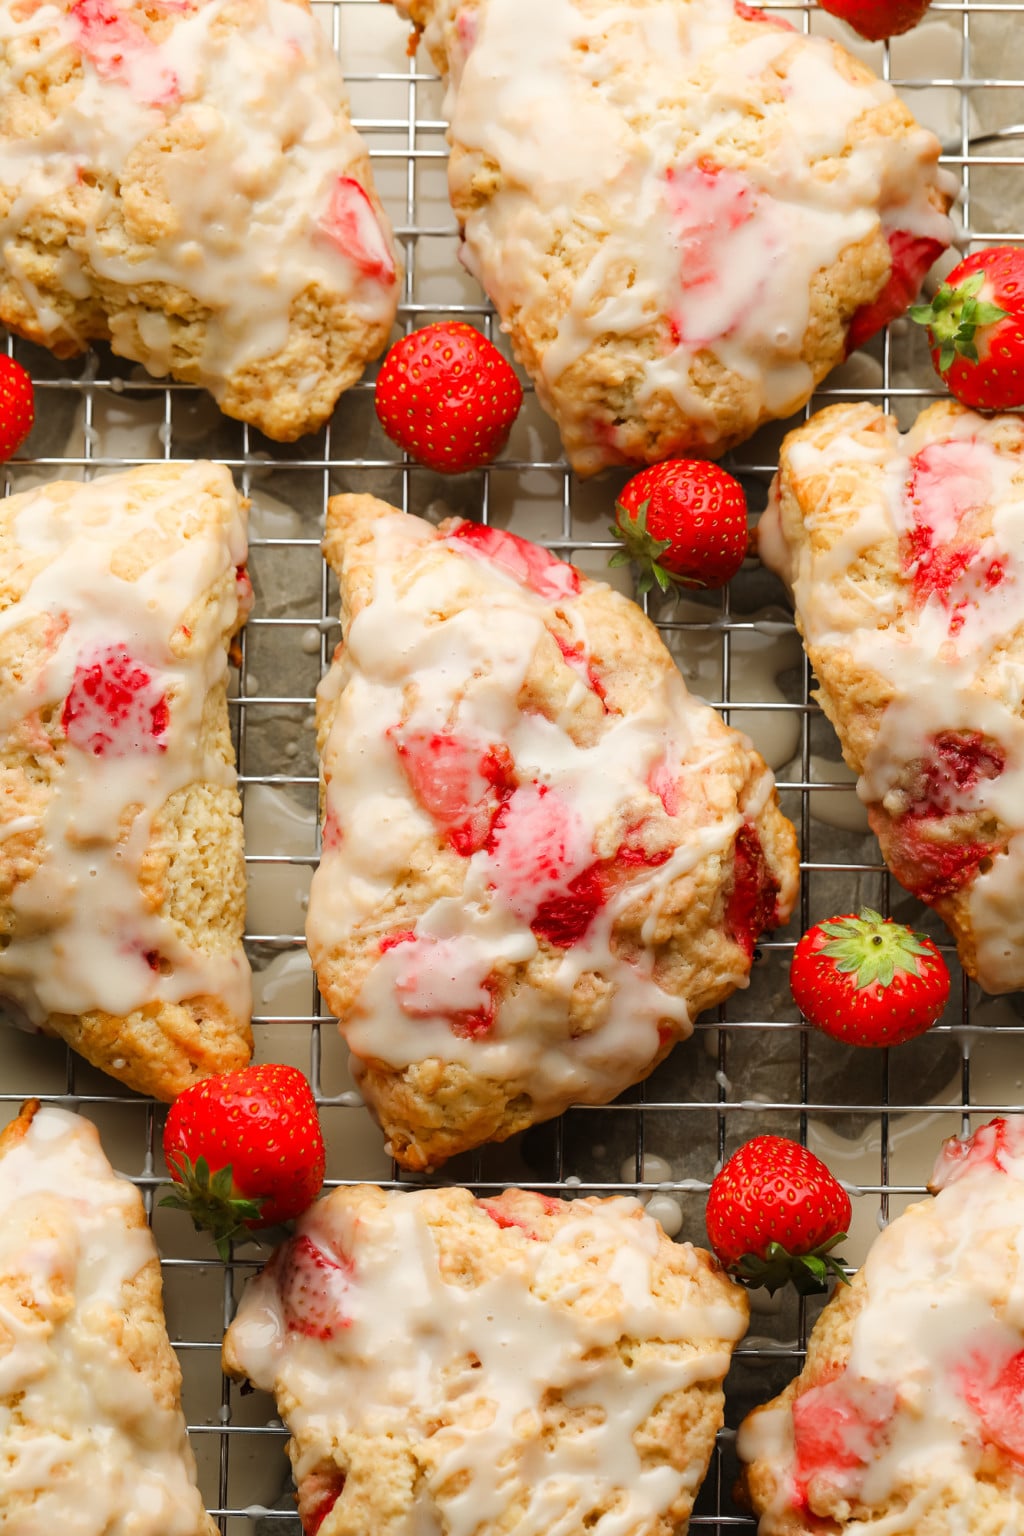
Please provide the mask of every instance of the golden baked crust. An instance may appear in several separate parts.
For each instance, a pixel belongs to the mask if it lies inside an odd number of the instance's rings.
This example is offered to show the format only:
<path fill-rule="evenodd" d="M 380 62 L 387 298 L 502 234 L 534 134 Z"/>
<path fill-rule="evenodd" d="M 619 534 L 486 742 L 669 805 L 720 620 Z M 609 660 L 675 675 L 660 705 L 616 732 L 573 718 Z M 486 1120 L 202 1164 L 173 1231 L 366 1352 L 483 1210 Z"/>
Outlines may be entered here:
<path fill-rule="evenodd" d="M 1024 1443 L 1020 1414 L 1020 1376 L 1024 1343 L 1016 1297 L 1024 1202 L 1024 1143 L 1018 1121 L 995 1121 L 966 1142 L 947 1142 L 932 1182 L 937 1197 L 911 1206 L 881 1233 L 850 1287 L 839 1287 L 812 1330 L 803 1371 L 777 1398 L 752 1412 L 740 1428 L 738 1446 L 744 1466 L 739 1495 L 759 1515 L 759 1536 L 804 1536 L 809 1531 L 852 1536 L 992 1536 L 1017 1527 L 1024 1486 Z"/>
<path fill-rule="evenodd" d="M 585 475 L 612 464 L 643 464 L 678 455 L 719 456 L 769 419 L 786 417 L 803 405 L 826 373 L 911 301 L 927 269 L 950 241 L 951 180 L 938 170 L 939 141 L 919 127 L 893 91 L 836 43 L 795 32 L 784 19 L 725 0 L 393 0 L 424 34 L 433 62 L 449 78 L 450 198 L 464 235 L 463 260 L 488 292 L 544 407 L 556 418 L 572 468 Z"/>
<path fill-rule="evenodd" d="M 389 228 L 374 189 L 366 147 L 349 122 L 341 69 L 306 0 L 189 0 L 167 7 L 138 0 L 9 0 L 0 20 L 0 323 L 67 358 L 97 339 L 156 374 L 207 387 L 224 411 L 285 442 L 318 428 L 385 343 L 395 316 L 400 279 Z"/>
<path fill-rule="evenodd" d="M 213 1536 L 215 1527 L 202 1506 L 180 1404 L 180 1371 L 165 1329 L 159 1262 L 138 1193 L 110 1170 L 91 1123 L 32 1100 L 0 1136 L 0 1363 L 0 1459 L 4 1468 L 3 1522 L 10 1530 L 28 1533 L 71 1528 L 88 1536 L 129 1529 L 141 1536 Z"/>
<path fill-rule="evenodd" d="M 878 407 L 866 404 L 833 405 L 786 437 L 778 474 L 758 536 L 762 558 L 790 583 L 797 619 L 819 685 L 818 700 L 835 727 L 888 865 L 902 884 L 937 910 L 954 934 L 964 968 L 992 992 L 1024 985 L 1024 817 L 1016 765 L 1024 731 L 1024 625 L 1017 595 L 1024 572 L 1024 426 L 1018 416 L 981 417 L 951 400 L 927 408 L 905 436 Z"/>
<path fill-rule="evenodd" d="M 251 1052 L 249 972 L 241 947 L 245 903 L 242 830 L 226 704 L 227 646 L 248 612 L 252 594 L 246 571 L 245 509 L 225 468 L 201 463 L 153 465 L 86 484 L 58 482 L 0 501 L 0 998 L 15 1005 L 31 1026 L 60 1036 L 94 1064 L 141 1092 L 168 1100 L 200 1077 L 244 1065 Z"/>
<path fill-rule="evenodd" d="M 722 1418 L 722 1382 L 732 1346 L 746 1330 L 746 1294 L 725 1276 L 709 1253 L 669 1241 L 636 1200 L 591 1198 L 568 1203 L 515 1189 L 480 1202 L 460 1187 L 391 1194 L 367 1186 L 336 1190 L 301 1219 L 298 1234 L 247 1289 L 224 1343 L 224 1370 L 273 1393 L 291 1435 L 289 1448 L 303 1520 L 326 1536 L 398 1533 L 418 1520 L 441 1536 L 471 1528 L 480 1536 L 536 1536 L 555 1527 L 562 1536 L 581 1536 L 614 1509 L 622 1536 L 683 1536 Z"/>
<path fill-rule="evenodd" d="M 651 1071 L 700 1013 L 746 982 L 757 935 L 786 921 L 795 896 L 798 864 L 794 830 L 778 810 L 771 774 L 749 743 L 688 694 L 655 629 L 632 602 L 525 541 L 457 518 L 434 528 L 370 497 L 341 496 L 330 502 L 325 551 L 341 585 L 344 643 L 318 693 L 317 718 L 324 777 L 324 852 L 311 891 L 306 937 L 323 992 L 355 1056 L 360 1086 L 403 1166 L 424 1169 L 484 1140 L 502 1139 L 577 1102 L 604 1102 Z"/>

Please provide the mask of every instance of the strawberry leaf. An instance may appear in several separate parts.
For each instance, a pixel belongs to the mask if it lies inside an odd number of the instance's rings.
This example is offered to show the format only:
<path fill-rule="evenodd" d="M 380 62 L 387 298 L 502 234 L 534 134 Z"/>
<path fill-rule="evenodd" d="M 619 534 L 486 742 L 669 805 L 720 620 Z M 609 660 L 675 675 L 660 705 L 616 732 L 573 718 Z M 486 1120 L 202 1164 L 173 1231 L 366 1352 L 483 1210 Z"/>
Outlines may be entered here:
<path fill-rule="evenodd" d="M 863 908 L 856 917 L 850 916 L 823 922 L 819 927 L 828 940 L 816 953 L 834 960 L 837 972 L 854 977 L 858 989 L 876 984 L 884 987 L 890 986 L 897 974 L 921 975 L 921 969 L 915 957 L 931 953 L 922 937 L 903 925 L 884 919 L 873 909 Z"/>
<path fill-rule="evenodd" d="M 807 1254 L 793 1254 L 776 1241 L 769 1244 L 763 1257 L 753 1254 L 744 1255 L 729 1271 L 750 1288 L 766 1288 L 770 1294 L 791 1283 L 800 1295 L 821 1294 L 827 1290 L 832 1279 L 849 1284 L 842 1259 L 831 1251 L 847 1239 L 848 1234 L 842 1231 Z"/>
<path fill-rule="evenodd" d="M 943 375 L 959 357 L 976 364 L 979 358 L 975 337 L 978 329 L 994 324 L 1007 317 L 1008 312 L 992 302 L 980 300 L 978 296 L 985 282 L 985 272 L 977 271 L 955 287 L 942 286 L 929 304 L 916 304 L 907 311 L 911 320 L 928 327 L 933 346 L 938 349 L 937 368 Z"/>
<path fill-rule="evenodd" d="M 211 1174 L 207 1158 L 201 1155 L 193 1163 L 184 1153 L 168 1156 L 168 1166 L 175 1181 L 170 1193 L 161 1199 L 160 1206 L 188 1211 L 197 1232 L 205 1230 L 212 1234 L 219 1256 L 226 1262 L 230 1255 L 230 1242 L 249 1236 L 247 1224 L 258 1219 L 265 1201 L 239 1195 L 235 1190 L 230 1164 Z"/>

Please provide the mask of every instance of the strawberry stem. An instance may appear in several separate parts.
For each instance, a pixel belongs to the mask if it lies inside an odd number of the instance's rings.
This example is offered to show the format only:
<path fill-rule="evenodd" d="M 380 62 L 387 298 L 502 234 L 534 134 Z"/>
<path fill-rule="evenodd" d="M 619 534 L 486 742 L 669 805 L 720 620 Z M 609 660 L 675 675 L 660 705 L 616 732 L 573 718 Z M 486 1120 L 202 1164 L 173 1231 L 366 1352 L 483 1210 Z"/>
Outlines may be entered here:
<path fill-rule="evenodd" d="M 770 1295 L 790 1282 L 801 1296 L 826 1292 L 832 1278 L 843 1284 L 850 1283 L 844 1267 L 845 1261 L 831 1251 L 847 1240 L 848 1234 L 842 1231 L 806 1254 L 792 1254 L 782 1245 L 776 1242 L 769 1243 L 764 1255 L 747 1254 L 729 1267 L 730 1273 L 750 1288 L 766 1288 Z"/>
<path fill-rule="evenodd" d="M 671 539 L 658 540 L 648 529 L 647 522 L 650 498 L 646 498 L 632 514 L 619 500 L 616 504 L 617 523 L 610 526 L 610 532 L 625 546 L 611 556 L 608 563 L 612 566 L 634 563 L 638 566 L 637 591 L 642 596 L 656 583 L 662 592 L 669 592 L 675 579 L 660 562 L 660 557 L 671 544 Z"/>
<path fill-rule="evenodd" d="M 196 1231 L 208 1231 L 213 1237 L 219 1255 L 226 1263 L 230 1255 L 230 1243 L 248 1235 L 248 1223 L 258 1220 L 264 1200 L 242 1197 L 235 1192 L 230 1164 L 211 1174 L 207 1159 L 200 1155 L 194 1163 L 183 1153 L 168 1157 L 168 1166 L 176 1181 L 169 1194 L 159 1202 L 162 1207 L 185 1210 L 191 1217 Z"/>
<path fill-rule="evenodd" d="M 929 328 L 933 344 L 939 348 L 938 369 L 943 375 L 959 356 L 977 364 L 979 358 L 975 337 L 977 329 L 1006 318 L 1007 312 L 998 305 L 978 299 L 986 274 L 980 271 L 974 273 L 958 286 L 952 288 L 945 284 L 941 286 L 930 303 L 914 305 L 907 311 L 912 320 Z"/>
<path fill-rule="evenodd" d="M 830 938 L 816 953 L 834 960 L 838 972 L 853 976 L 857 988 L 865 988 L 876 982 L 887 988 L 898 974 L 921 975 L 921 968 L 916 957 L 931 954 L 922 935 L 890 919 L 884 919 L 877 911 L 864 907 L 857 915 L 822 922 L 820 929 Z"/>

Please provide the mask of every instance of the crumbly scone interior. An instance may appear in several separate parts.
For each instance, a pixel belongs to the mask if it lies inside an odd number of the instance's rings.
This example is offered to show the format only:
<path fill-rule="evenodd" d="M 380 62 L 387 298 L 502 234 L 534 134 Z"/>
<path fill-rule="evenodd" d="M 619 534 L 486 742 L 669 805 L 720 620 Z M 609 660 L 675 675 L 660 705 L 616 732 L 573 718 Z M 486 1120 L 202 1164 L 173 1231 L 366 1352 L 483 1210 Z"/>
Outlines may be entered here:
<path fill-rule="evenodd" d="M 393 1194 L 364 1186 L 334 1192 L 301 1219 L 298 1234 L 247 1289 L 223 1347 L 227 1372 L 274 1393 L 288 1428 L 300 1512 L 326 1536 L 406 1529 L 417 1520 L 447 1536 L 485 1524 L 530 1535 L 555 1529 L 576 1536 L 609 1517 L 623 1533 L 684 1531 L 722 1419 L 722 1383 L 732 1348 L 747 1326 L 747 1299 L 705 1252 L 669 1241 L 636 1201 L 584 1199 L 568 1203 L 517 1190 L 480 1202 L 458 1187 Z"/>

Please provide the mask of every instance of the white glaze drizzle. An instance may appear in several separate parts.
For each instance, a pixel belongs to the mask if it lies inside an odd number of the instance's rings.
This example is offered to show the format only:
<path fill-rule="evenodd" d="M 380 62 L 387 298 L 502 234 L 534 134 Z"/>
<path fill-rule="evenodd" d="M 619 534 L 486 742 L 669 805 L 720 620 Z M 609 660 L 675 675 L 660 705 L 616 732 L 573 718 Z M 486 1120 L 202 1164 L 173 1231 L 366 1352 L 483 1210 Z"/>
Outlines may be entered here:
<path fill-rule="evenodd" d="M 849 1521 L 843 1529 L 869 1536 L 911 1536 L 924 1525 L 945 1532 L 1012 1529 L 994 1523 L 1000 1510 L 1016 1531 L 1024 1503 L 1024 1436 L 1021 1431 L 1019 1396 L 994 1380 L 1024 1348 L 1024 1276 L 1016 1246 L 1024 1223 L 1024 1121 L 1016 1117 L 982 1129 L 971 1141 L 946 1143 L 931 1176 L 936 1198 L 913 1205 L 875 1239 L 866 1259 L 867 1299 L 853 1321 L 846 1367 L 836 1380 L 836 1390 L 876 1406 L 881 1426 L 872 1444 L 855 1409 L 842 1424 L 823 1396 L 814 1421 L 822 1441 L 834 1423 L 838 1458 L 814 1457 L 803 1471 L 814 1509 L 814 1489 L 818 1478 L 878 1511 Z M 762 1529 L 776 1530 L 774 1520 L 792 1507 L 798 1438 L 789 1406 L 775 1406 L 756 1413 L 740 1429 L 738 1447 L 742 1460 L 773 1462 L 777 1488 Z M 997 1454 L 999 1487 L 977 1479 L 983 1456 Z"/>
<path fill-rule="evenodd" d="M 71 294 L 85 296 L 94 276 L 134 294 L 143 283 L 163 283 L 192 296 L 210 311 L 200 367 L 202 383 L 219 399 L 227 374 L 285 348 L 293 300 L 314 285 L 366 324 L 391 321 L 398 292 L 390 228 L 350 184 L 362 179 L 365 145 L 349 122 L 342 70 L 315 17 L 302 4 L 281 0 L 244 0 L 244 24 L 221 28 L 220 21 L 239 12 L 238 0 L 188 0 L 166 8 L 167 35 L 159 42 L 145 36 L 129 6 L 106 0 L 45 1 L 0 6 L 0 108 L 7 92 L 13 101 L 30 71 L 65 54 L 82 69 L 80 84 L 55 120 L 36 136 L 0 138 L 0 185 L 10 190 L 10 210 L 0 221 L 0 254 L 43 330 L 55 335 L 65 324 L 34 289 L 16 242 L 25 218 L 75 187 L 83 173 L 97 168 L 117 186 L 132 156 L 166 130 L 169 122 L 202 144 L 201 154 L 163 155 L 159 169 L 174 207 L 171 226 L 139 251 L 124 251 L 104 231 L 111 212 L 107 196 L 94 195 L 80 232 L 74 233 L 61 257 L 62 283 Z M 158 375 L 172 371 L 176 331 L 158 308 L 142 318 L 139 338 L 113 316 L 114 349 Z M 350 226 L 343 237 L 331 215 L 332 193 L 341 178 L 350 194 Z"/>
<path fill-rule="evenodd" d="M 938 142 L 922 128 L 904 137 L 873 135 L 849 149 L 850 132 L 864 114 L 894 99 L 891 87 L 879 81 L 852 83 L 840 69 L 832 44 L 764 21 L 746 26 L 729 0 L 648 0 L 583 6 L 578 0 L 435 0 L 423 34 L 433 54 L 447 58 L 449 86 L 445 109 L 453 144 L 500 166 L 503 182 L 495 195 L 466 201 L 462 257 L 504 315 L 542 332 L 536 382 L 541 401 L 553 409 L 550 391 L 564 372 L 601 338 L 639 335 L 661 319 L 666 329 L 664 356 L 637 349 L 643 373 L 635 404 L 665 393 L 714 440 L 713 407 L 688 374 L 697 353 L 706 352 L 741 379 L 754 412 L 786 416 L 806 400 L 815 378 L 801 354 L 809 317 L 810 281 L 847 247 L 880 227 L 949 244 L 951 224 L 929 204 L 928 189 L 949 180 L 933 166 Z M 592 241 L 570 299 L 553 314 L 547 249 L 557 234 L 575 254 L 581 242 Z M 589 396 L 581 383 L 578 401 L 559 395 L 556 414 L 574 439 L 587 437 Z M 573 463 L 587 473 L 613 460 L 606 446 L 593 439 Z M 453 157 L 449 182 L 462 193 L 463 164 Z M 394 0 L 407 15 L 411 0 Z"/>
<path fill-rule="evenodd" d="M 860 799 L 900 811 L 900 779 L 909 764 L 928 756 L 930 744 L 943 732 L 977 732 L 997 742 L 1007 758 L 1002 772 L 973 787 L 969 803 L 998 817 L 1010 834 L 1009 847 L 964 890 L 977 951 L 978 979 L 990 992 L 1008 991 L 1024 984 L 1024 725 L 1024 658 L 1012 638 L 1020 624 L 1020 595 L 1024 574 L 1024 477 L 1020 472 L 1019 434 L 1010 417 L 988 419 L 967 411 L 945 413 L 938 428 L 926 413 L 906 435 L 890 419 L 884 431 L 837 430 L 816 439 L 816 422 L 789 439 L 788 462 L 795 483 L 821 475 L 825 519 L 850 508 L 844 487 L 851 472 L 859 473 L 855 516 L 826 549 L 815 546 L 816 512 L 812 506 L 801 507 L 807 535 L 796 551 L 788 546 L 782 527 L 777 484 L 759 526 L 760 557 L 790 585 L 804 638 L 811 647 L 847 651 L 858 665 L 876 671 L 895 690 L 857 784 Z M 912 601 L 910 570 L 877 603 L 845 572 L 868 551 L 896 540 L 902 550 L 916 525 L 933 528 L 938 549 L 946 549 L 968 517 L 992 524 L 966 574 L 953 590 L 953 607 L 934 592 L 923 602 Z M 1001 578 L 988 588 L 983 575 L 996 564 Z M 906 492 L 914 474 L 920 487 L 917 503 Z M 870 500 L 863 499 L 864 483 L 871 484 Z M 858 425 L 877 424 L 874 414 Z"/>
<path fill-rule="evenodd" d="M 127 1305 L 123 1287 L 158 1255 L 146 1224 L 128 1227 L 142 1212 L 134 1186 L 113 1174 L 91 1123 L 60 1109 L 43 1107 L 22 1139 L 0 1159 L 0 1521 L 9 1536 L 51 1536 L 56 1530 L 75 1536 L 195 1536 L 210 1529 L 196 1486 L 194 1465 L 180 1408 L 157 1403 L 152 1382 L 133 1366 L 120 1339 Z M 74 1301 L 65 1316 L 53 1312 L 50 1297 L 68 1291 Z M 52 1327 L 44 1323 L 35 1308 L 54 1318 Z"/>
<path fill-rule="evenodd" d="M 234 786 L 234 765 L 199 748 L 206 696 L 224 683 L 227 671 L 224 637 L 238 628 L 252 598 L 248 580 L 223 580 L 246 562 L 245 509 L 225 468 L 197 462 L 106 477 L 87 484 L 55 482 L 6 501 L 2 515 L 13 531 L 12 560 L 42 563 L 21 599 L 0 613 L 0 642 L 42 615 L 51 628 L 45 659 L 7 682 L 0 706 L 0 736 L 51 710 L 64 714 L 72 690 L 80 698 L 82 668 L 89 668 L 112 646 L 122 647 L 153 679 L 144 697 L 166 701 L 167 721 L 158 744 L 132 740 L 131 750 L 94 753 L 87 744 L 89 733 L 110 728 L 101 710 L 85 705 L 84 729 L 51 741 L 40 726 L 37 747 L 46 766 L 61 758 L 46 800 L 41 832 L 46 848 L 38 867 L 13 890 L 14 931 L 0 955 L 0 994 L 12 997 L 34 1024 L 44 1025 L 49 1014 L 79 1014 L 98 1008 L 120 1017 L 148 1003 L 218 995 L 240 1020 L 250 1017 L 250 973 L 240 948 L 215 955 L 189 946 L 168 916 L 145 908 L 138 881 L 154 818 L 173 794 L 193 783 Z M 111 565 L 138 544 L 155 552 L 145 571 L 134 580 L 116 574 Z M 201 504 L 215 491 L 227 511 L 219 524 Z M 186 650 L 179 644 L 186 619 L 194 628 Z M 147 953 L 167 962 L 158 970 L 146 959 Z M 208 596 L 223 583 L 215 604 Z"/>
<path fill-rule="evenodd" d="M 490 1030 L 470 1036 L 453 1033 L 451 1013 L 486 1007 L 485 982 L 498 965 L 529 961 L 539 952 L 531 921 L 545 895 L 569 895 L 568 882 L 600 856 L 609 857 L 641 814 L 663 815 L 663 806 L 647 781 L 663 757 L 679 775 L 681 803 L 701 806 L 703 779 L 734 746 L 714 732 L 714 712 L 688 695 L 679 674 L 669 669 L 626 715 L 610 716 L 593 746 L 580 748 L 560 724 L 518 705 L 518 697 L 534 653 L 558 612 L 586 647 L 585 617 L 573 593 L 544 597 L 416 519 L 397 513 L 374 524 L 374 598 L 350 623 L 343 648 L 320 687 L 321 699 L 338 705 L 323 755 L 328 831 L 310 895 L 306 934 L 316 964 L 345 931 L 382 918 L 389 895 L 435 836 L 433 823 L 413 793 L 389 733 L 401 721 L 406 732 L 452 730 L 469 740 L 508 746 L 519 783 L 496 843 L 471 854 L 459 892 L 437 898 L 412 926 L 417 943 L 397 943 L 379 956 L 343 1029 L 354 1055 L 402 1066 L 431 1057 L 460 1062 L 496 1080 L 526 1080 L 538 1102 L 609 1094 L 656 1056 L 661 1026 L 684 1038 L 692 1027 L 685 1001 L 664 991 L 653 975 L 653 952 L 629 959 L 618 954 L 610 939 L 616 917 L 639 894 L 659 895 L 703 858 L 730 850 L 741 822 L 758 816 L 773 788 L 768 770 L 755 774 L 747 803 L 687 814 L 686 837 L 660 866 L 632 869 L 627 886 L 611 893 L 583 936 L 557 956 L 543 988 L 522 986 L 502 998 Z M 595 1027 L 573 1039 L 567 1031 L 572 987 L 589 972 L 611 983 L 615 996 Z M 558 847 L 550 877 L 540 869 L 535 849 Z M 747 969 L 737 963 L 735 985 L 745 985 Z"/>
<path fill-rule="evenodd" d="M 664 1396 L 699 1382 L 719 1379 L 744 1328 L 744 1310 L 720 1300 L 670 1302 L 651 1291 L 660 1231 L 633 1199 L 572 1202 L 572 1217 L 545 1239 L 533 1240 L 515 1227 L 500 1234 L 507 1261 L 494 1277 L 466 1287 L 444 1280 L 428 1218 L 436 1192 L 393 1193 L 379 1211 L 330 1199 L 316 1204 L 298 1226 L 315 1246 L 352 1264 L 342 1302 L 348 1322 L 325 1341 L 289 1329 L 274 1270 L 265 1271 L 248 1285 L 228 1339 L 234 1358 L 256 1386 L 280 1394 L 292 1434 L 321 1446 L 343 1446 L 366 1434 L 416 1444 L 431 1436 L 441 1452 L 418 1486 L 413 1509 L 393 1527 L 397 1536 L 428 1530 L 463 1536 L 497 1528 L 525 1473 L 531 1481 L 515 1527 L 519 1536 L 570 1536 L 587 1511 L 610 1506 L 591 1528 L 600 1536 L 625 1536 L 652 1523 L 684 1491 L 694 1492 L 703 1469 L 694 1461 L 678 1471 L 664 1462 L 643 1466 L 631 1437 Z M 541 1446 L 539 1433 L 542 1402 L 548 1391 L 561 1391 L 570 1405 L 595 1409 L 588 1427 Z M 617 1340 L 689 1340 L 702 1348 L 687 1357 L 637 1358 L 630 1368 L 613 1350 Z M 293 1467 L 297 1480 L 312 1471 L 317 1452 L 313 1446 Z M 696 1279 L 698 1256 L 688 1244 L 676 1250 L 689 1259 Z M 468 1475 L 462 1487 L 451 1481 L 459 1471 Z M 459 1392 L 456 1413 L 447 1406 Z"/>

